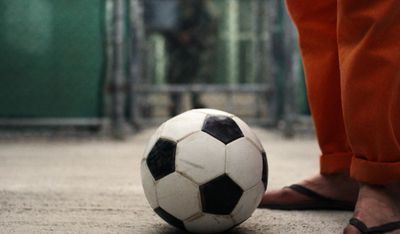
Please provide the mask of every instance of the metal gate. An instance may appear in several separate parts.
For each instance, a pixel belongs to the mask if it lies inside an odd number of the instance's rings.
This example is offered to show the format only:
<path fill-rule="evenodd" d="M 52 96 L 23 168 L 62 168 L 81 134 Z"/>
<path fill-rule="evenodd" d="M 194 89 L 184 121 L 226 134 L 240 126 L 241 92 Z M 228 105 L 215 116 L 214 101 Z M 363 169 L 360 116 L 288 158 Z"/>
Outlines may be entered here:
<path fill-rule="evenodd" d="M 127 87 L 114 89 L 115 92 L 129 90 L 126 106 L 128 110 L 129 121 L 136 126 L 158 123 L 169 117 L 166 109 L 171 103 L 168 96 L 172 93 L 181 93 L 185 98 L 191 93 L 199 93 L 205 101 L 207 107 L 216 108 L 235 113 L 249 122 L 265 125 L 276 125 L 281 119 L 289 123 L 293 118 L 287 114 L 296 108 L 295 91 L 298 80 L 298 58 L 294 47 L 295 43 L 294 32 L 284 11 L 282 1 L 270 0 L 227 0 L 211 1 L 218 14 L 219 29 L 218 27 L 214 68 L 211 73 L 211 79 L 205 77 L 198 82 L 187 84 L 168 84 L 165 77 L 167 64 L 165 42 L 162 36 L 156 32 L 146 31 L 146 25 L 143 19 L 143 3 L 138 0 L 130 0 L 130 7 L 130 56 L 129 81 Z M 192 108 L 188 104 L 184 106 L 181 111 Z"/>
<path fill-rule="evenodd" d="M 89 101 L 96 104 L 96 116 L 104 116 L 111 124 L 111 128 L 117 136 L 122 136 L 125 129 L 159 123 L 169 117 L 165 109 L 170 104 L 169 97 L 171 93 L 179 93 L 186 96 L 192 93 L 199 93 L 205 100 L 207 107 L 222 109 L 234 113 L 248 121 L 264 125 L 276 126 L 279 121 L 285 123 L 287 136 L 293 133 L 293 124 L 297 110 L 297 93 L 299 78 L 299 61 L 295 45 L 295 33 L 284 10 L 283 2 L 279 0 L 226 0 L 210 1 L 219 13 L 219 29 L 217 33 L 214 68 L 208 78 L 204 76 L 199 82 L 187 84 L 167 84 L 165 77 L 167 60 L 165 56 L 165 42 L 159 34 L 149 31 L 144 19 L 143 3 L 151 0 L 105 0 L 105 30 L 98 28 L 99 32 L 105 32 L 104 46 L 97 47 L 97 53 L 104 53 L 105 57 L 99 54 L 91 57 L 105 60 L 99 70 L 90 72 L 90 82 L 101 79 L 100 85 L 86 94 L 99 94 L 100 102 Z M 102 40 L 94 40 L 84 49 L 92 49 Z M 77 70 L 69 69 L 64 75 Z M 40 123 L 46 125 L 50 122 L 46 120 Z M 181 110 L 192 108 L 186 105 Z M 105 80 L 101 78 L 104 70 Z M 69 99 L 60 99 L 63 103 Z M 83 121 L 83 125 L 91 124 Z M 94 9 L 81 7 L 79 9 Z M 54 122 L 57 126 L 60 122 Z"/>

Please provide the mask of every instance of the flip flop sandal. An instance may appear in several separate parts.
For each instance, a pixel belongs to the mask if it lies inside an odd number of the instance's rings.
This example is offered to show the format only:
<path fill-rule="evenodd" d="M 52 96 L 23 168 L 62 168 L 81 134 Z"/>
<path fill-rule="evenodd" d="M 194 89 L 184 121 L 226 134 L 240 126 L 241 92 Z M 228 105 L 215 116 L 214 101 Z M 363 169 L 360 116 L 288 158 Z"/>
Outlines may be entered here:
<path fill-rule="evenodd" d="M 334 210 L 349 211 L 353 211 L 355 207 L 355 203 L 351 202 L 341 201 L 329 198 L 315 192 L 301 185 L 293 184 L 293 185 L 286 187 L 298 193 L 307 196 L 313 200 L 296 204 L 260 204 L 258 208 L 276 209 L 281 210 Z"/>
<path fill-rule="evenodd" d="M 388 223 L 382 225 L 369 228 L 363 222 L 356 218 L 351 218 L 349 222 L 349 223 L 355 227 L 363 234 L 370 234 L 381 233 L 385 233 L 393 231 L 398 230 L 400 229 L 400 221 L 396 222 L 392 222 Z"/>

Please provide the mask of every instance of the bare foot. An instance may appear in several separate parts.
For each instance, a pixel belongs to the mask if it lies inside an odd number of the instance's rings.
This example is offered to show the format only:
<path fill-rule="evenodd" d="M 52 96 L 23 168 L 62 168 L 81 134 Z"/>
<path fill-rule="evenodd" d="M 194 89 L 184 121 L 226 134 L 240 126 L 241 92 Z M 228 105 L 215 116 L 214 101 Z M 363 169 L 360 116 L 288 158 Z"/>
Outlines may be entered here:
<path fill-rule="evenodd" d="M 355 204 L 357 200 L 359 187 L 358 183 L 354 180 L 350 178 L 348 174 L 343 173 L 334 174 L 326 175 L 319 174 L 309 179 L 303 181 L 298 184 L 303 186 L 325 197 L 339 201 L 348 202 Z M 284 188 L 279 190 L 267 191 L 262 200 L 260 205 L 267 205 L 274 204 L 285 205 L 302 204 L 312 202 L 314 199 L 307 196 L 299 193 L 288 188 Z"/>
<path fill-rule="evenodd" d="M 374 186 L 370 185 L 362 184 L 360 188 L 359 196 L 357 202 L 355 210 L 353 217 L 358 219 L 365 223 L 367 227 L 379 226 L 386 223 L 391 222 L 400 221 L 400 184 L 395 184 L 384 186 Z M 357 234 L 361 233 L 358 229 L 351 225 L 348 225 L 343 232 L 346 234 Z M 400 233 L 400 229 L 389 233 Z"/>

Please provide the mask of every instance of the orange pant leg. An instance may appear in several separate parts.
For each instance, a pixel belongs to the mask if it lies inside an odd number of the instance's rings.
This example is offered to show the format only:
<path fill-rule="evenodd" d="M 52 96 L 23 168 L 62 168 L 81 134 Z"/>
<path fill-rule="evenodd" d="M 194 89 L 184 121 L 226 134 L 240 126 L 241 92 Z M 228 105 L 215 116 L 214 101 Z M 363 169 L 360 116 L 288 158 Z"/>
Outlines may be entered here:
<path fill-rule="evenodd" d="M 359 181 L 375 184 L 382 184 L 400 181 L 400 0 L 338 0 L 338 42 L 340 62 L 343 108 L 344 119 L 350 145 L 355 156 L 351 164 L 351 176 Z"/>
<path fill-rule="evenodd" d="M 290 14 L 298 30 L 300 47 L 305 71 L 308 98 L 316 130 L 319 145 L 322 152 L 320 159 L 320 167 L 321 173 L 331 173 L 343 171 L 349 171 L 352 154 L 349 147 L 344 126 L 341 98 L 340 79 L 337 39 L 337 0 L 323 0 L 319 1 L 311 0 L 287 0 L 287 6 Z"/>

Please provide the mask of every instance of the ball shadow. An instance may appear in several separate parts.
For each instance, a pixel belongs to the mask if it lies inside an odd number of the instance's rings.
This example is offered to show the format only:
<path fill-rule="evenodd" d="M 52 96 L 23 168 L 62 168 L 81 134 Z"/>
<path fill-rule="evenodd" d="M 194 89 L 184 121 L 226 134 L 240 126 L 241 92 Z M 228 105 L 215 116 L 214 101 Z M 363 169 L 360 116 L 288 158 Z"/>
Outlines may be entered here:
<path fill-rule="evenodd" d="M 237 227 L 222 233 L 223 234 L 254 234 L 261 233 L 260 230 L 253 229 L 246 227 Z M 160 234 L 186 234 L 189 233 L 175 228 L 168 225 L 163 225 L 157 233 Z M 261 232 L 267 234 L 271 233 L 266 230 L 268 232 L 263 232 L 265 231 Z"/>

